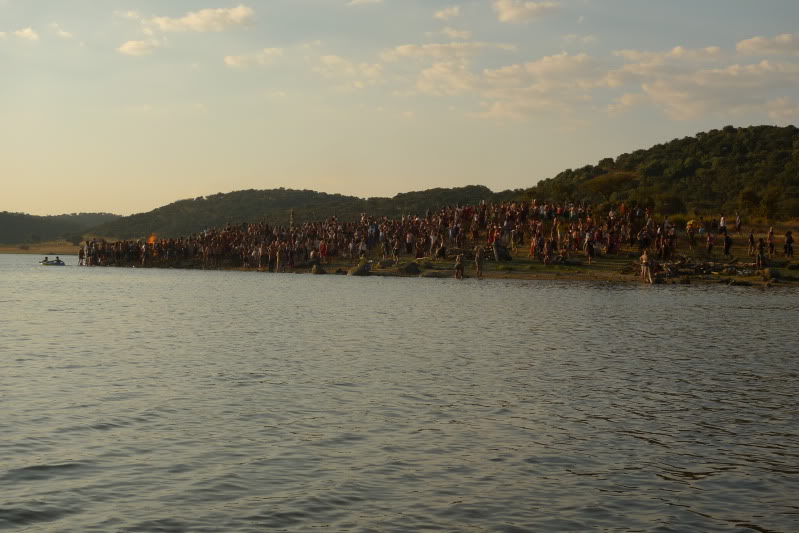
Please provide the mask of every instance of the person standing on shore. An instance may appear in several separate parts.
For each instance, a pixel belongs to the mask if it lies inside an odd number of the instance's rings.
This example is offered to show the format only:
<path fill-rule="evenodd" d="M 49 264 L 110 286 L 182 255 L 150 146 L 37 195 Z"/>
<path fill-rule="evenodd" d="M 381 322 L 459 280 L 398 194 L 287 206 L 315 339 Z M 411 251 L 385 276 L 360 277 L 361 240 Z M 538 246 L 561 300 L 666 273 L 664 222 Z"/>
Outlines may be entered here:
<path fill-rule="evenodd" d="M 756 252 L 756 240 L 754 234 L 754 230 L 750 227 L 750 232 L 748 238 L 748 245 L 749 243 L 748 254 L 750 256 L 754 256 Z"/>
<path fill-rule="evenodd" d="M 767 237 L 768 253 L 769 260 L 775 253 L 775 243 L 774 230 L 772 225 L 769 229 Z"/>
<path fill-rule="evenodd" d="M 456 256 L 455 267 L 455 279 L 464 279 L 464 273 L 463 254 L 459 254 Z"/>
<path fill-rule="evenodd" d="M 730 252 L 733 242 L 730 236 L 725 232 L 723 240 L 724 252 L 724 256 L 728 258 L 731 254 Z"/>
<path fill-rule="evenodd" d="M 648 252 L 646 248 L 640 258 L 641 266 L 641 277 L 642 281 L 646 283 L 653 284 L 653 279 L 651 273 L 651 269 L 650 260 Z"/>
<path fill-rule="evenodd" d="M 707 234 L 706 241 L 706 251 L 708 256 L 712 256 L 712 252 L 714 244 L 714 240 L 712 232 L 708 232 Z"/>
<path fill-rule="evenodd" d="M 793 244 L 794 240 L 792 236 L 792 231 L 787 231 L 785 235 L 784 248 L 784 256 L 788 258 L 793 258 Z"/>
<path fill-rule="evenodd" d="M 761 237 L 758 242 L 757 246 L 756 265 L 756 270 L 761 270 L 765 267 L 766 261 L 766 244 L 763 238 Z"/>
<path fill-rule="evenodd" d="M 476 275 L 478 279 L 482 279 L 483 275 L 483 250 L 481 246 L 477 246 L 475 250 L 475 261 Z"/>

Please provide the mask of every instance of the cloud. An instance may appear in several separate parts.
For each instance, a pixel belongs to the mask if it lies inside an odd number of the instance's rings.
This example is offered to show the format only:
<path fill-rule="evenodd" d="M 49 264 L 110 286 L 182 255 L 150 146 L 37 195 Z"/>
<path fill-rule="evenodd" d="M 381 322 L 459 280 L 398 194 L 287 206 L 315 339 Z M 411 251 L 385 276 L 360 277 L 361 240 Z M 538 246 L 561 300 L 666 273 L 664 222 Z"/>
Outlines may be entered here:
<path fill-rule="evenodd" d="M 233 56 L 225 56 L 224 62 L 228 67 L 235 68 L 246 68 L 253 65 L 267 65 L 273 63 L 275 59 L 284 55 L 284 50 L 281 48 L 266 48 L 253 54 Z"/>
<path fill-rule="evenodd" d="M 461 63 L 449 62 L 442 62 L 434 64 L 430 67 L 423 70 L 419 75 L 416 84 L 417 92 L 436 95 L 451 95 L 474 90 L 477 86 L 479 82 L 477 76 L 470 72 L 467 66 Z"/>
<path fill-rule="evenodd" d="M 473 56 L 482 51 L 491 49 L 516 51 L 515 45 L 496 43 L 472 42 L 469 43 L 456 42 L 450 43 L 432 43 L 420 45 L 411 44 L 398 46 L 383 53 L 382 56 L 383 60 L 389 62 L 404 59 L 444 59 L 448 60 L 461 59 L 465 59 Z"/>
<path fill-rule="evenodd" d="M 383 72 L 383 68 L 381 64 L 374 64 L 363 62 L 359 63 L 353 62 L 337 55 L 326 55 L 320 57 L 317 66 L 313 68 L 313 71 L 327 78 L 334 79 L 349 79 L 349 84 L 341 87 L 348 88 L 362 89 L 382 82 Z"/>
<path fill-rule="evenodd" d="M 791 100 L 787 98 L 778 98 L 767 103 L 768 116 L 780 124 L 791 124 L 799 120 L 799 106 Z"/>
<path fill-rule="evenodd" d="M 653 52 L 628 49 L 615 51 L 614 55 L 618 56 L 630 61 L 653 63 L 662 63 L 668 60 L 679 60 L 698 61 L 717 60 L 723 57 L 724 53 L 721 48 L 717 46 L 713 46 L 697 49 L 691 49 L 680 46 L 677 46 L 667 51 L 661 52 Z"/>
<path fill-rule="evenodd" d="M 26 27 L 28 28 L 21 29 L 14 32 L 14 35 L 20 38 L 28 40 L 35 41 L 39 40 L 39 34 L 30 27 Z"/>
<path fill-rule="evenodd" d="M 69 32 L 62 29 L 58 23 L 51 23 L 50 26 L 53 30 L 56 35 L 62 38 L 69 39 L 73 38 L 73 34 Z"/>
<path fill-rule="evenodd" d="M 790 89 L 799 84 L 799 65 L 791 63 L 775 63 L 764 60 L 759 63 L 747 65 L 734 65 L 724 68 L 699 70 L 689 74 L 674 76 L 664 76 L 650 82 L 643 83 L 642 88 L 645 94 L 671 118 L 677 120 L 693 119 L 708 114 L 722 116 L 766 110 L 769 97 L 774 91 Z M 779 109 L 772 112 L 779 113 Z"/>
<path fill-rule="evenodd" d="M 191 31 L 200 32 L 220 32 L 235 27 L 252 23 L 254 16 L 254 10 L 248 6 L 240 5 L 232 8 L 203 9 L 195 12 L 189 12 L 181 18 L 155 17 L 145 22 L 150 25 L 157 27 L 160 31 L 169 32 Z"/>
<path fill-rule="evenodd" d="M 436 12 L 433 17 L 440 20 L 448 20 L 452 18 L 457 17 L 461 15 L 461 8 L 458 6 L 451 6 Z"/>
<path fill-rule="evenodd" d="M 459 30 L 450 27 L 446 27 L 441 30 L 442 34 L 452 39 L 462 39 L 467 40 L 471 38 L 472 34 L 469 30 Z"/>
<path fill-rule="evenodd" d="M 160 46 L 159 42 L 154 40 L 146 41 L 141 40 L 137 41 L 132 40 L 126 42 L 116 49 L 117 51 L 123 54 L 133 56 L 142 56 L 151 54 Z"/>
<path fill-rule="evenodd" d="M 739 53 L 745 55 L 755 55 L 759 56 L 768 55 L 799 55 L 799 36 L 792 34 L 782 34 L 773 38 L 759 37 L 755 37 L 738 42 L 736 48 Z"/>
<path fill-rule="evenodd" d="M 540 2 L 517 0 L 494 0 L 494 8 L 500 21 L 510 23 L 520 23 L 529 21 L 544 15 L 552 13 L 558 10 L 559 4 L 555 2 Z"/>
<path fill-rule="evenodd" d="M 562 37 L 562 38 L 566 43 L 573 44 L 591 44 L 596 42 L 597 38 L 593 35 L 587 35 L 569 34 Z"/>

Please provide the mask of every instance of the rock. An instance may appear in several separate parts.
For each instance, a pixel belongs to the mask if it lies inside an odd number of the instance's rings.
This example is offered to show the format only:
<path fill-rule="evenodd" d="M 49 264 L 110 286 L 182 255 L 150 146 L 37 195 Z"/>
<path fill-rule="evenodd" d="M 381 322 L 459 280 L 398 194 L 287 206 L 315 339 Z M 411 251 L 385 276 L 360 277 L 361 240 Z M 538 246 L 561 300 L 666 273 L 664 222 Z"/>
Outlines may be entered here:
<path fill-rule="evenodd" d="M 434 268 L 434 264 L 433 263 L 429 261 L 425 261 L 419 265 L 421 269 L 432 269 Z"/>
<path fill-rule="evenodd" d="M 781 276 L 780 271 L 773 268 L 767 268 L 762 271 L 762 274 L 764 281 L 767 281 L 775 279 L 779 279 Z"/>
<path fill-rule="evenodd" d="M 751 283 L 741 280 L 731 280 L 728 285 L 731 286 L 751 286 Z"/>
<path fill-rule="evenodd" d="M 393 266 L 395 263 L 395 261 L 390 259 L 384 259 L 386 260 L 381 260 L 377 265 L 381 268 L 385 268 Z"/>
<path fill-rule="evenodd" d="M 316 275 L 321 275 L 326 274 L 326 272 L 320 265 L 317 264 L 312 267 L 310 273 Z"/>
<path fill-rule="evenodd" d="M 301 269 L 311 268 L 316 265 L 320 265 L 320 263 L 319 259 L 315 258 L 307 261 L 297 263 L 294 268 Z"/>
<path fill-rule="evenodd" d="M 368 262 L 361 260 L 357 265 L 349 269 L 347 273 L 348 276 L 368 276 L 370 272 L 370 265 Z"/>
<path fill-rule="evenodd" d="M 432 270 L 428 270 L 420 273 L 418 277 L 431 278 L 446 278 L 453 277 L 455 274 L 449 274 L 445 272 Z"/>
<path fill-rule="evenodd" d="M 397 270 L 399 273 L 413 275 L 418 275 L 421 271 L 418 264 L 414 262 L 410 262 L 398 268 Z"/>
<path fill-rule="evenodd" d="M 347 273 L 343 270 L 344 269 L 338 268 L 337 269 L 335 272 L 335 274 L 343 275 Z"/>
<path fill-rule="evenodd" d="M 789 264 L 787 267 L 788 270 L 799 270 L 799 263 L 794 263 L 796 264 Z"/>

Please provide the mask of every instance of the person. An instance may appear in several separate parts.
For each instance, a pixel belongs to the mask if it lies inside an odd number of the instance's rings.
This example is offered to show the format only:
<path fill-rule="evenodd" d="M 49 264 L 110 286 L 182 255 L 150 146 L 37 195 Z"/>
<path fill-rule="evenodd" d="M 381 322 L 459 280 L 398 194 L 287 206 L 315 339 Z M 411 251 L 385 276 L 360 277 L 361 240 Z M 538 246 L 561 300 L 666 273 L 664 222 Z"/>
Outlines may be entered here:
<path fill-rule="evenodd" d="M 476 275 L 479 280 L 483 277 L 483 250 L 481 246 L 477 246 L 475 250 L 475 261 Z"/>
<path fill-rule="evenodd" d="M 726 234 L 727 232 L 726 228 L 727 224 L 725 215 L 722 212 L 719 223 L 719 228 L 718 233 L 721 234 Z"/>
<path fill-rule="evenodd" d="M 761 237 L 758 242 L 757 246 L 756 267 L 757 270 L 760 270 L 764 268 L 766 263 L 766 244 L 763 238 Z"/>
<path fill-rule="evenodd" d="M 464 273 L 463 254 L 459 254 L 456 256 L 455 267 L 455 279 L 464 279 Z"/>
<path fill-rule="evenodd" d="M 750 228 L 750 232 L 748 238 L 749 249 L 748 250 L 748 255 L 751 256 L 755 255 L 756 249 L 756 240 L 754 234 L 754 230 Z"/>
<path fill-rule="evenodd" d="M 44 260 L 42 261 L 41 262 L 41 263 L 45 263 L 49 262 L 49 260 L 48 256 L 45 256 Z"/>
<path fill-rule="evenodd" d="M 732 254 L 730 253 L 733 242 L 729 234 L 725 233 L 723 241 L 724 245 L 724 257 L 728 257 Z"/>
<path fill-rule="evenodd" d="M 774 230 L 772 225 L 769 229 L 767 237 L 768 253 L 769 260 L 775 253 L 775 243 Z"/>
<path fill-rule="evenodd" d="M 785 235 L 784 246 L 784 256 L 788 258 L 793 258 L 793 244 L 794 240 L 792 236 L 792 231 L 787 231 Z"/>
<path fill-rule="evenodd" d="M 653 283 L 651 272 L 651 267 L 648 249 L 645 249 L 643 253 L 640 258 L 641 266 L 641 278 L 643 282 Z"/>
<path fill-rule="evenodd" d="M 714 244 L 714 240 L 712 232 L 708 232 L 707 234 L 706 241 L 706 247 L 707 255 L 711 257 Z"/>

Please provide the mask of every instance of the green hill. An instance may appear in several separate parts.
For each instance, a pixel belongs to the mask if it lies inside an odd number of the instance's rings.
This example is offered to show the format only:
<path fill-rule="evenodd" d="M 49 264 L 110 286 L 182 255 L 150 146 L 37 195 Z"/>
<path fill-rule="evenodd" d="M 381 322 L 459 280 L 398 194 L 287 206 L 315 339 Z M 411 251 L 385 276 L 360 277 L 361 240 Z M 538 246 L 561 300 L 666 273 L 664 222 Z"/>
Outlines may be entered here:
<path fill-rule="evenodd" d="M 523 191 L 508 191 L 496 193 L 483 186 L 467 186 L 458 188 L 440 188 L 400 194 L 392 198 L 374 198 L 364 199 L 336 194 L 330 194 L 307 190 L 278 189 L 266 190 L 245 190 L 178 201 L 148 212 L 120 218 L 91 229 L 91 233 L 98 236 L 123 239 L 140 238 L 156 233 L 160 236 L 179 236 L 197 233 L 208 227 L 217 227 L 230 223 L 265 221 L 272 225 L 288 225 L 290 211 L 294 209 L 294 219 L 297 224 L 324 219 L 335 216 L 344 221 L 357 220 L 364 211 L 371 215 L 397 217 L 406 214 L 424 214 L 426 210 L 448 205 L 478 203 L 482 201 L 500 201 L 519 197 Z"/>
<path fill-rule="evenodd" d="M 615 160 L 608 158 L 582 168 L 565 170 L 553 178 L 542 181 L 528 191 L 529 197 L 560 200 L 586 200 L 600 203 L 604 202 L 633 201 L 652 207 L 664 214 L 697 212 L 701 213 L 738 212 L 744 214 L 779 219 L 799 217 L 799 129 L 793 126 L 784 127 L 760 126 L 741 128 L 727 126 L 720 130 L 714 130 L 618 156 Z"/>
<path fill-rule="evenodd" d="M 113 220 L 120 217 L 118 215 L 103 213 L 77 213 L 52 216 L 38 216 L 20 213 L 5 212 L 0 212 L 0 244 L 22 244 L 62 240 L 67 240 L 73 242 L 79 242 L 82 234 L 90 228 Z"/>

